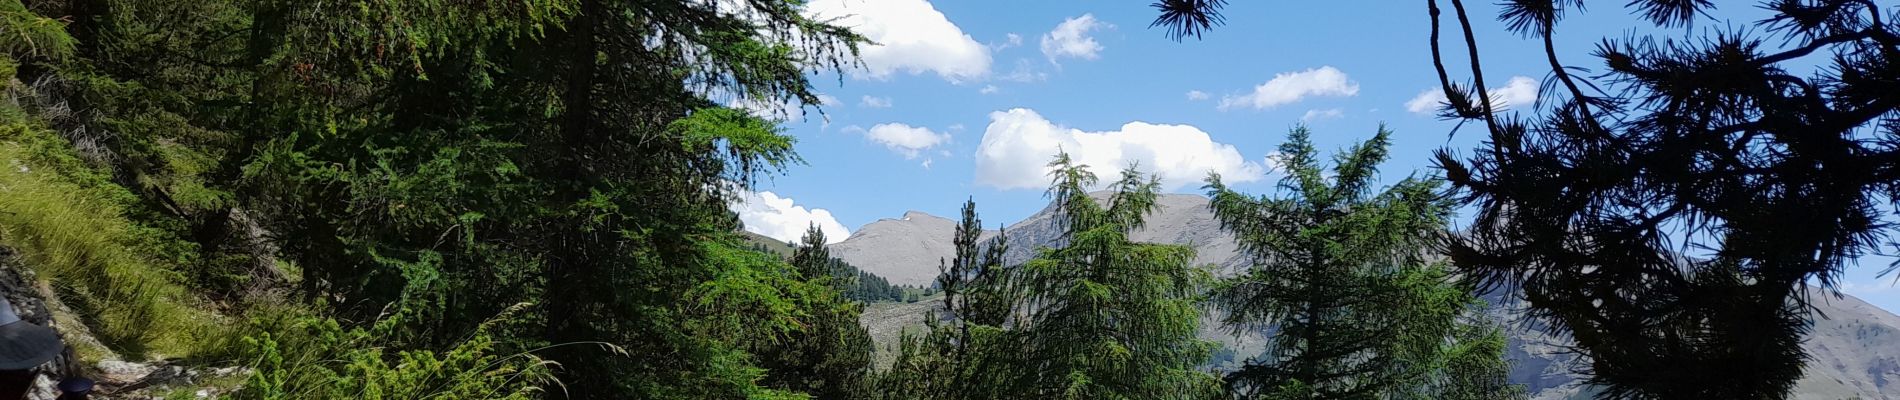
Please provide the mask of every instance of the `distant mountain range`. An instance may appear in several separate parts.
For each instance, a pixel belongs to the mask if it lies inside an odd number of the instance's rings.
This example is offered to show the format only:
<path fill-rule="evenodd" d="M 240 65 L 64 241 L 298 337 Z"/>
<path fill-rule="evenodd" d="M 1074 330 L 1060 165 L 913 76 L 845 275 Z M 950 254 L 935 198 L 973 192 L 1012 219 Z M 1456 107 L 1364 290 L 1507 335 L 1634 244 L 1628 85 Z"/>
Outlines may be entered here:
<path fill-rule="evenodd" d="M 1817 295 L 1820 318 L 1805 345 L 1811 356 L 1806 377 L 1798 384 L 1796 400 L 1875 399 L 1900 399 L 1900 317 L 1850 296 Z M 831 254 L 870 273 L 884 277 L 894 284 L 927 286 L 937 277 L 939 260 L 952 257 L 955 221 L 913 210 L 896 219 L 882 219 L 863 226 L 844 241 L 831 245 Z M 1136 241 L 1192 245 L 1198 252 L 1195 263 L 1212 266 L 1224 276 L 1249 265 L 1230 234 L 1221 229 L 1208 208 L 1207 198 L 1193 195 L 1164 195 L 1145 228 L 1132 235 Z M 1549 336 L 1520 326 L 1509 332 L 1511 345 L 1507 354 L 1514 362 L 1512 381 L 1526 384 L 1539 400 L 1587 398 L 1594 392 L 1580 384 L 1577 357 L 1563 351 L 1567 339 Z M 924 304 L 891 304 L 867 308 L 863 321 L 880 343 L 880 351 L 888 351 L 898 332 L 907 327 L 921 328 L 924 314 L 931 308 Z M 1056 243 L 1060 236 L 1053 223 L 1052 210 L 1047 209 L 1006 227 L 1011 247 L 1007 258 L 1012 264 L 1029 259 L 1036 248 Z M 1234 337 L 1208 319 L 1203 330 L 1205 338 L 1219 341 L 1237 354 L 1214 367 L 1228 368 L 1262 350 L 1262 337 Z M 1487 312 L 1503 321 L 1520 321 L 1518 303 L 1502 295 L 1486 296 L 1494 306 Z M 983 234 L 987 241 L 994 231 Z"/>

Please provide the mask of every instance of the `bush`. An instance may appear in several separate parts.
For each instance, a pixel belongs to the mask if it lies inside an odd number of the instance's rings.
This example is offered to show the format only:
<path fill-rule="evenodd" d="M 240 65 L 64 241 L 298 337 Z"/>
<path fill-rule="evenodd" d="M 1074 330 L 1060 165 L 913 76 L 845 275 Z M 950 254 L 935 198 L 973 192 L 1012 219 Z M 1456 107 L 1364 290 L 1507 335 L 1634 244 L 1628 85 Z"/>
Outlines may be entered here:
<path fill-rule="evenodd" d="M 440 352 L 424 350 L 386 351 L 384 339 L 397 324 L 385 319 L 371 328 L 344 328 L 334 319 L 317 317 L 305 310 L 289 309 L 268 312 L 270 316 L 252 320 L 252 328 L 258 332 L 243 339 L 250 352 L 252 375 L 231 398 L 247 400 L 305 399 L 540 399 L 543 386 L 554 382 L 547 362 L 529 353 L 498 355 L 488 327 L 508 317 L 506 313 L 484 325 L 466 340 Z"/>

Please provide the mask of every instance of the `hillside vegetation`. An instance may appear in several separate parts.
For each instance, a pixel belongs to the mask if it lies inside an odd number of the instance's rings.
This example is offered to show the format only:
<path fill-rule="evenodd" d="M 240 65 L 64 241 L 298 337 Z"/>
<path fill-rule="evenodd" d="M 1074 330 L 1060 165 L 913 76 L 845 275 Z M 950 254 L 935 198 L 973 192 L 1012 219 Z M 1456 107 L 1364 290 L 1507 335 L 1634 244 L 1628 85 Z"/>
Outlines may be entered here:
<path fill-rule="evenodd" d="M 1887 325 L 1819 321 L 1813 306 L 1860 258 L 1892 244 L 1889 203 L 1900 191 L 1900 18 L 1868 0 L 1766 1 L 1760 29 L 1780 36 L 1786 49 L 1721 29 L 1682 42 L 1636 37 L 1601 44 L 1602 75 L 1581 77 L 1552 50 L 1557 25 L 1578 0 L 1506 0 L 1497 19 L 1512 33 L 1544 41 L 1554 97 L 1520 111 L 1494 107 L 1464 2 L 1427 0 L 1442 117 L 1482 127 L 1483 149 L 1437 151 L 1434 168 L 1391 183 L 1380 178 L 1394 135 L 1385 128 L 1335 154 L 1322 153 L 1298 126 L 1271 157 L 1281 182 L 1271 194 L 1239 193 L 1211 173 L 1203 181 L 1212 214 L 1181 241 L 1148 240 L 1143 229 L 1166 218 L 1160 178 L 1132 165 L 1107 178 L 1058 150 L 1048 156 L 1049 205 L 1037 232 L 986 232 L 971 200 L 959 220 L 892 221 L 886 244 L 918 231 L 949 238 L 918 250 L 845 242 L 839 256 L 889 250 L 935 257 L 934 269 L 887 280 L 835 257 L 815 224 L 795 245 L 745 235 L 731 204 L 803 161 L 781 123 L 831 101 L 813 88 L 816 77 L 849 74 L 876 45 L 843 19 L 813 17 L 805 0 L 0 0 L 0 246 L 10 298 L 33 299 L 74 349 L 41 372 L 109 378 L 129 365 L 185 371 L 169 382 L 106 381 L 107 395 L 268 399 L 1521 399 L 1530 395 L 1510 374 L 1511 343 L 1480 295 L 1505 290 L 1531 321 L 1575 351 L 1581 392 L 1612 399 L 1786 399 L 1807 375 L 1835 380 L 1836 390 L 1872 388 L 1839 370 L 1891 371 L 1893 362 L 1867 347 L 1810 351 L 1803 343 L 1877 340 Z M 1158 0 L 1154 25 L 1178 41 L 1224 22 L 1222 0 Z M 1712 1 L 1636 0 L 1625 5 L 1656 28 L 1691 26 Z M 872 320 L 921 310 L 924 329 L 898 332 L 887 368 L 873 370 L 873 349 L 891 326 L 865 327 L 867 303 L 899 301 L 873 308 Z M 1205 338 L 1210 329 L 1266 335 L 1260 357 L 1241 357 Z M 1460 30 L 1469 71 L 1448 68 L 1439 30 Z M 1230 254 L 1201 254 L 1193 240 L 1218 237 Z M 1854 363 L 1811 375 L 1816 354 Z M 875 271 L 898 267 L 908 259 L 859 264 Z M 1011 235 L 1032 235 L 1040 245 L 1012 247 Z M 1824 65 L 1805 77 L 1781 64 Z M 1460 227 L 1457 209 L 1477 213 Z"/>
<path fill-rule="evenodd" d="M 734 94 L 763 101 L 816 102 L 804 74 L 852 63 L 861 38 L 846 29 L 806 19 L 792 2 L 640 3 L 589 0 L 340 2 L 87 0 L 0 0 L 0 191 L 0 246 L 13 258 L 2 264 L 34 273 L 36 293 L 8 293 L 65 305 L 52 320 L 79 355 L 56 370 L 104 378 L 98 360 L 150 361 L 194 368 L 240 367 L 231 379 L 171 382 L 233 398 L 541 398 L 792 398 L 858 391 L 867 362 L 806 363 L 800 360 L 869 354 L 869 344 L 803 347 L 856 328 L 857 307 L 826 271 L 799 270 L 784 258 L 751 250 L 725 204 L 759 177 L 800 161 L 773 121 L 720 104 Z M 849 321 L 825 332 L 814 321 Z"/>

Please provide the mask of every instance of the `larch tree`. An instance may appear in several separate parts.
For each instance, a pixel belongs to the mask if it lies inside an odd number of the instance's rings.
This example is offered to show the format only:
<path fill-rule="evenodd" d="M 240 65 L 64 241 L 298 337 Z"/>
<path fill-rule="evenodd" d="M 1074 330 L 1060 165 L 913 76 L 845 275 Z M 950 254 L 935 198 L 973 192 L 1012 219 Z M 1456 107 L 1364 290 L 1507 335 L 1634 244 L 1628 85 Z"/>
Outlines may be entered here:
<path fill-rule="evenodd" d="M 1066 153 L 1051 161 L 1052 186 L 1049 190 L 1062 236 L 1056 247 L 1040 249 L 1036 257 L 1016 269 L 1012 282 L 1022 293 L 1024 315 L 1012 330 L 1022 335 L 1018 369 L 1022 381 L 1014 397 L 1085 399 L 1202 399 L 1219 394 L 1218 380 L 1198 367 L 1211 355 L 1213 344 L 1197 339 L 1201 310 L 1197 297 L 1212 274 L 1208 270 L 1191 264 L 1195 252 L 1189 246 L 1135 243 L 1128 236 L 1143 225 L 1148 214 L 1155 209 L 1159 186 L 1157 178 L 1143 175 L 1130 166 L 1111 184 L 1105 203 L 1098 203 L 1087 190 L 1099 182 L 1086 165 L 1075 164 Z"/>
<path fill-rule="evenodd" d="M 1278 196 L 1252 196 L 1232 191 L 1214 174 L 1207 180 L 1211 207 L 1224 228 L 1232 233 L 1254 264 L 1238 275 L 1224 280 L 1210 294 L 1227 327 L 1237 332 L 1271 332 L 1267 352 L 1224 376 L 1229 390 L 1242 399 L 1326 399 L 1451 398 L 1456 393 L 1482 394 L 1485 399 L 1523 398 L 1523 388 L 1503 383 L 1509 366 L 1503 361 L 1501 333 L 1479 313 L 1482 302 L 1454 280 L 1443 263 L 1433 260 L 1430 250 L 1443 233 L 1451 213 L 1451 202 L 1439 195 L 1441 180 L 1411 177 L 1381 189 L 1377 167 L 1386 160 L 1391 132 L 1382 129 L 1372 138 L 1337 155 L 1329 171 L 1310 141 L 1307 129 L 1295 128 L 1278 152 L 1283 174 Z"/>
<path fill-rule="evenodd" d="M 762 358 L 761 366 L 769 370 L 763 385 L 809 394 L 820 399 L 852 400 L 869 398 L 871 389 L 867 379 L 871 365 L 872 344 L 869 335 L 859 321 L 863 305 L 846 299 L 836 280 L 840 278 L 834 273 L 835 259 L 831 258 L 824 233 L 814 225 L 809 227 L 794 251 L 790 264 L 792 272 L 807 285 L 808 291 L 801 295 L 816 297 L 803 302 L 808 306 L 802 311 L 809 316 L 799 330 L 781 339 L 765 341 L 766 345 L 753 351 Z"/>

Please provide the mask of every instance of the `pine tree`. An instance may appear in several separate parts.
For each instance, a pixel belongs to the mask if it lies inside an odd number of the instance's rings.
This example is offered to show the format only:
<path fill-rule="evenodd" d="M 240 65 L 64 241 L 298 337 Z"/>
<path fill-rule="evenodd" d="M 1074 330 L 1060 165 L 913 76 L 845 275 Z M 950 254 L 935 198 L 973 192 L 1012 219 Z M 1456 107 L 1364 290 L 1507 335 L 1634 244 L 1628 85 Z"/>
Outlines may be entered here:
<path fill-rule="evenodd" d="M 1501 368 L 1480 371 L 1450 370 L 1458 365 L 1447 363 L 1473 341 L 1502 340 L 1497 330 L 1477 330 L 1461 321 L 1473 317 L 1479 303 L 1465 286 L 1454 284 L 1444 265 L 1427 260 L 1430 245 L 1440 236 L 1450 215 L 1451 202 L 1438 195 L 1440 180 L 1408 178 L 1388 188 L 1377 189 L 1377 165 L 1385 161 L 1391 133 L 1382 128 L 1374 137 L 1338 155 L 1329 175 L 1303 126 L 1294 129 L 1279 150 L 1284 171 L 1280 196 L 1258 198 L 1231 191 L 1213 174 L 1207 184 L 1214 214 L 1253 259 L 1253 267 L 1213 289 L 1211 297 L 1224 313 L 1224 324 L 1239 332 L 1273 331 L 1267 353 L 1225 376 L 1230 390 L 1243 398 L 1302 399 L 1374 399 L 1421 395 L 1426 398 L 1443 398 L 1442 392 L 1460 392 L 1461 380 L 1441 385 L 1438 375 L 1493 374 L 1489 379 L 1502 380 L 1506 371 Z M 1522 388 L 1501 388 L 1486 399 L 1522 398 Z M 1502 362 L 1501 348 L 1491 353 L 1470 355 Z"/>

